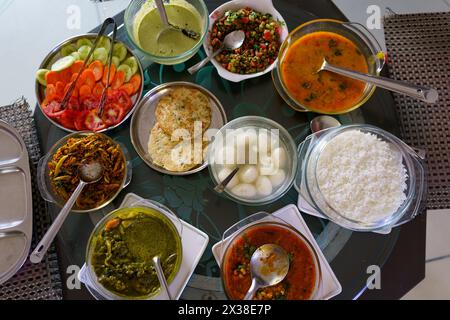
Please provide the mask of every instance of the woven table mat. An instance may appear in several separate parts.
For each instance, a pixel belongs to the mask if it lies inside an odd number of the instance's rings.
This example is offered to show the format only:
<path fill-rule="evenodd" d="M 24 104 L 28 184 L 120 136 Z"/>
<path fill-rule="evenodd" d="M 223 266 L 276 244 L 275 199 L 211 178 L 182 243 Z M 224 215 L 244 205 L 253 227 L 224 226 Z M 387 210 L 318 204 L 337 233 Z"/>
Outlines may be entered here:
<path fill-rule="evenodd" d="M 428 209 L 439 209 L 450 208 L 450 167 L 449 163 L 450 153 L 450 12 L 446 13 L 408 14 L 392 14 L 384 18 L 384 28 L 387 50 L 388 70 L 392 78 L 409 82 L 414 84 L 428 86 L 436 89 L 439 93 L 439 101 L 435 104 L 429 105 L 414 99 L 398 94 L 394 94 L 397 112 L 401 129 L 402 139 L 411 146 L 427 149 L 428 181 L 428 194 L 427 205 Z"/>
<path fill-rule="evenodd" d="M 0 107 L 0 118 L 14 127 L 20 134 L 27 148 L 28 154 L 30 161 L 30 169 L 32 181 L 33 215 L 33 236 L 31 250 L 34 249 L 38 242 L 42 237 L 49 226 L 50 222 L 49 216 L 46 209 L 44 200 L 40 197 L 36 179 L 36 170 L 38 162 L 41 157 L 39 142 L 33 118 L 28 103 L 22 98 L 11 105 Z M 62 287 L 57 258 L 55 247 L 52 246 L 43 261 L 38 264 L 32 264 L 27 260 L 18 273 L 0 287 L 0 299 L 19 299 L 23 300 L 27 299 L 36 299 L 57 300 L 62 299 Z"/>

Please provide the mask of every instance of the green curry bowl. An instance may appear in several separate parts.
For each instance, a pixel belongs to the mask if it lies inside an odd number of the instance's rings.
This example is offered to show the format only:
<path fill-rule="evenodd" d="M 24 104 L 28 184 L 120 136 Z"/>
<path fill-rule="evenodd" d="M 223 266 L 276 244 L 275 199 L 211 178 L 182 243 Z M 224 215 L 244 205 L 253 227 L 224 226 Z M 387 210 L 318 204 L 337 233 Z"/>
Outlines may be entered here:
<path fill-rule="evenodd" d="M 157 63 L 165 65 L 172 65 L 181 63 L 187 61 L 197 53 L 200 48 L 207 33 L 209 21 L 207 8 L 203 0 L 165 0 L 163 1 L 169 22 L 173 25 L 195 35 L 194 37 L 189 37 L 181 32 L 167 31 L 163 24 L 155 4 L 154 0 L 132 0 L 125 11 L 124 18 L 124 23 L 128 38 L 133 45 L 150 60 Z"/>
<path fill-rule="evenodd" d="M 86 253 L 87 275 L 94 290 L 104 299 L 111 300 L 124 300 L 128 299 L 141 300 L 146 300 L 154 298 L 160 293 L 160 285 L 152 259 L 158 255 L 165 275 L 169 285 L 175 278 L 180 268 L 182 260 L 182 245 L 181 241 L 182 227 L 181 223 L 176 216 L 167 208 L 155 202 L 146 201 L 144 205 L 139 203 L 135 206 L 118 209 L 105 216 L 96 226 L 90 237 Z"/>

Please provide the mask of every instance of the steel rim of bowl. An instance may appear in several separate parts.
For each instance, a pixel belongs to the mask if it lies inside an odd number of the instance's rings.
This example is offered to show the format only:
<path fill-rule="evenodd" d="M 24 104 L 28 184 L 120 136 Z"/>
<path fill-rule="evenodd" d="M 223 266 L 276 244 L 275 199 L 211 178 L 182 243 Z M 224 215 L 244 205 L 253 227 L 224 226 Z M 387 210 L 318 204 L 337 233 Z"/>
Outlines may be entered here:
<path fill-rule="evenodd" d="M 229 241 L 227 246 L 224 252 L 221 263 L 221 278 L 224 291 L 228 299 L 231 299 L 230 295 L 229 295 L 225 281 L 225 261 L 230 249 L 234 244 L 234 242 L 246 232 L 251 229 L 260 226 L 270 225 L 274 225 L 285 228 L 296 235 L 306 246 L 310 252 L 313 258 L 316 271 L 316 281 L 314 290 L 308 300 L 313 300 L 318 293 L 322 285 L 322 270 L 320 260 L 318 255 L 316 251 L 310 241 L 298 230 L 288 223 L 281 219 L 284 222 L 272 221 L 268 221 L 254 222 L 249 225 L 244 227 L 236 232 Z"/>
<path fill-rule="evenodd" d="M 268 118 L 257 116 L 243 116 L 235 119 L 229 122 L 223 127 L 219 131 L 218 133 L 222 133 L 225 129 L 232 129 L 229 127 L 237 122 L 247 120 L 252 121 L 263 122 L 279 130 L 286 139 L 286 148 L 288 149 L 290 143 L 294 151 L 291 160 L 292 162 L 291 177 L 287 178 L 288 183 L 279 187 L 277 197 L 260 200 L 251 200 L 239 198 L 233 195 L 225 189 L 222 195 L 238 203 L 251 206 L 258 206 L 271 203 L 283 197 L 291 188 L 294 183 L 295 178 L 297 174 L 298 161 L 297 150 L 294 139 L 292 137 L 286 129 L 276 122 Z M 211 178 L 216 185 L 220 183 L 216 178 L 210 165 L 209 172 Z M 213 142 L 208 150 L 208 156 L 207 154 L 208 163 L 214 148 L 212 148 Z M 279 191 L 285 188 L 282 192 Z"/>
<path fill-rule="evenodd" d="M 282 59 L 278 59 L 276 67 L 272 71 L 272 79 L 275 85 L 275 87 L 286 103 L 292 108 L 297 111 L 304 112 L 313 112 L 323 114 L 337 115 L 347 113 L 357 109 L 366 103 L 372 96 L 376 90 L 376 86 L 368 84 L 366 84 L 366 88 L 370 88 L 354 106 L 343 111 L 333 112 L 313 109 L 301 103 L 294 97 L 290 93 L 284 84 L 280 72 L 282 61 Z M 374 57 L 379 52 L 372 52 L 375 46 L 372 42 L 370 47 L 365 40 L 358 33 L 349 28 L 356 28 L 342 21 L 334 19 L 315 19 L 302 24 L 297 27 L 292 31 L 291 31 L 282 44 L 279 52 L 282 53 L 287 52 L 288 40 L 299 30 L 309 25 L 316 23 L 324 23 L 322 22 L 334 23 L 341 25 L 352 31 L 359 40 L 365 44 Z M 378 76 L 383 66 L 380 68 L 377 67 L 375 74 Z M 286 95 L 287 97 L 290 101 L 286 101 Z M 379 62 L 375 62 L 376 65 Z M 366 56 L 365 59 L 367 61 Z"/>
<path fill-rule="evenodd" d="M 383 230 L 392 226 L 404 216 L 411 204 L 414 197 L 414 191 L 417 183 L 416 178 L 411 172 L 414 172 L 412 161 L 409 155 L 403 151 L 403 147 L 397 140 L 398 138 L 388 132 L 371 125 L 360 125 L 356 124 L 343 127 L 332 128 L 320 138 L 332 135 L 331 139 L 344 132 L 349 130 L 360 129 L 375 135 L 383 137 L 383 141 L 387 141 L 396 147 L 397 150 L 401 155 L 405 162 L 409 181 L 408 192 L 404 201 L 400 207 L 388 217 L 371 223 L 364 223 L 360 221 L 349 218 L 343 215 L 330 204 L 323 195 L 317 181 L 317 175 L 313 174 L 320 199 L 329 207 L 337 219 L 322 210 L 319 211 L 331 220 L 344 227 L 354 231 L 372 231 Z M 308 183 L 306 183 L 307 192 L 315 207 L 320 208 L 315 198 L 315 194 L 311 189 Z M 316 151 L 315 158 L 316 161 L 314 170 L 316 170 L 321 152 L 331 140 L 320 146 L 320 150 Z M 307 175 L 309 163 L 311 159 L 312 150 L 318 147 L 317 142 L 308 153 L 306 160 L 305 175 Z"/>
<path fill-rule="evenodd" d="M 221 77 L 234 82 L 238 82 L 258 77 L 263 75 L 276 69 L 279 58 L 279 54 L 276 60 L 263 71 L 258 72 L 253 74 L 243 74 L 233 73 L 229 71 L 224 68 L 218 63 L 217 64 L 214 58 L 210 61 L 217 70 Z M 213 23 L 209 23 L 209 25 L 207 33 L 209 35 L 204 39 L 209 41 L 203 41 L 203 48 L 208 57 L 208 55 L 213 54 L 209 43 L 211 30 L 209 28 L 212 28 L 217 20 L 221 18 L 221 17 L 214 19 Z M 272 3 L 272 10 L 277 13 L 281 18 L 282 28 L 285 29 L 288 34 L 286 37 L 286 40 L 289 36 L 289 30 L 287 24 L 282 16 Z M 232 3 L 236 1 L 232 0 L 221 5 L 212 11 L 209 16 L 209 20 L 213 20 L 212 16 L 217 10 L 221 10 L 223 7 L 227 6 Z M 231 73 L 231 75 L 239 77 L 238 81 L 229 79 L 228 75 L 223 72 L 225 71 Z M 279 52 L 281 52 L 281 47 L 284 41 L 281 41 L 280 45 Z"/>
<path fill-rule="evenodd" d="M 96 236 L 100 230 L 105 225 L 107 221 L 120 212 L 134 208 L 141 208 L 145 210 L 155 210 L 163 221 L 167 223 L 173 230 L 176 233 L 181 255 L 176 267 L 172 273 L 170 278 L 167 280 L 169 285 L 173 282 L 181 269 L 183 257 L 183 248 L 181 236 L 177 228 L 171 220 L 171 219 L 167 217 L 163 211 L 167 211 L 175 216 L 176 216 L 171 210 L 154 201 L 146 200 L 156 207 L 148 207 L 142 206 L 122 208 L 118 208 L 105 215 L 95 226 L 89 238 L 87 243 L 85 257 L 87 273 L 88 278 L 91 280 L 92 288 L 94 290 L 104 298 L 118 300 L 148 300 L 158 295 L 161 291 L 161 287 L 152 294 L 136 297 L 121 296 L 109 290 L 98 282 L 98 278 L 92 266 L 91 261 L 92 256 L 91 251 L 96 243 L 94 240 L 94 236 Z"/>
<path fill-rule="evenodd" d="M 148 153 L 142 153 L 141 149 L 138 147 L 139 143 L 139 138 L 135 136 L 134 129 L 136 126 L 137 119 L 140 109 L 143 108 L 149 98 L 150 98 L 160 91 L 175 86 L 185 86 L 194 88 L 199 90 L 206 94 L 209 98 L 213 100 L 221 114 L 224 124 L 227 124 L 227 118 L 225 110 L 217 97 L 204 87 L 190 82 L 179 81 L 177 82 L 171 82 L 162 84 L 152 89 L 142 98 L 131 119 L 130 130 L 130 136 L 133 147 L 143 161 L 151 168 L 161 173 L 176 176 L 185 176 L 200 172 L 208 166 L 208 156 L 206 156 L 202 164 L 199 166 L 187 171 L 179 172 L 170 171 L 156 165 L 147 157 Z M 207 149 L 209 150 L 211 143 L 211 141 Z"/>
<path fill-rule="evenodd" d="M 187 51 L 181 54 L 174 57 L 166 57 L 156 56 L 147 52 L 134 40 L 134 36 L 132 30 L 129 30 L 125 21 L 124 22 L 127 37 L 133 45 L 136 48 L 142 53 L 152 60 L 158 63 L 163 64 L 163 62 L 169 65 L 182 63 L 181 60 L 184 62 L 190 59 L 194 55 L 198 52 L 204 41 L 209 29 L 209 14 L 208 9 L 203 1 L 199 1 L 205 13 L 205 22 L 203 25 L 204 31 L 202 36 L 194 47 Z M 131 1 L 125 10 L 124 19 L 128 19 L 130 15 L 129 11 L 134 1 Z M 134 18 L 133 21 L 131 24 L 134 24 Z M 200 11 L 199 14 L 201 16 Z"/>
<path fill-rule="evenodd" d="M 60 148 L 71 138 L 79 136 L 100 135 L 108 140 L 118 146 L 124 161 L 125 170 L 124 171 L 124 176 L 120 186 L 116 193 L 107 201 L 100 206 L 91 209 L 81 210 L 76 209 L 72 209 L 71 212 L 76 213 L 88 213 L 103 209 L 108 205 L 112 203 L 124 188 L 125 182 L 127 177 L 128 169 L 127 164 L 127 160 L 121 146 L 112 139 L 106 135 L 102 133 L 95 133 L 83 131 L 81 132 L 76 132 L 65 136 L 56 142 L 51 148 L 48 153 L 49 157 L 46 166 L 48 166 L 48 162 L 53 156 L 57 151 Z M 64 207 L 64 203 L 60 203 L 56 198 L 54 193 L 52 190 L 48 190 L 53 198 L 53 202 L 60 207 Z"/>
<path fill-rule="evenodd" d="M 121 43 L 127 48 L 129 54 L 136 59 L 142 81 L 141 82 L 141 87 L 139 91 L 135 93 L 136 99 L 133 106 L 130 110 L 125 116 L 120 123 L 109 127 L 102 130 L 96 131 L 99 133 L 103 133 L 114 129 L 118 127 L 131 117 L 140 101 L 143 93 L 144 87 L 144 72 L 140 61 L 138 57 L 136 56 L 128 45 L 121 41 L 115 40 Z M 98 35 L 94 33 L 86 33 L 88 34 L 79 35 L 71 37 L 61 42 L 52 49 L 46 56 L 43 60 L 38 69 L 43 69 L 47 67 L 51 60 L 58 54 L 62 47 L 71 43 L 73 43 L 77 40 L 83 38 L 94 38 Z M 42 99 L 41 89 L 44 90 L 42 85 L 35 79 L 35 93 L 38 105 L 42 113 L 52 124 L 61 129 L 67 132 L 72 133 L 76 133 L 83 132 L 85 131 L 79 131 L 67 128 L 58 123 L 49 117 L 44 111 L 41 105 Z M 104 35 L 106 36 L 111 40 L 110 36 Z"/>

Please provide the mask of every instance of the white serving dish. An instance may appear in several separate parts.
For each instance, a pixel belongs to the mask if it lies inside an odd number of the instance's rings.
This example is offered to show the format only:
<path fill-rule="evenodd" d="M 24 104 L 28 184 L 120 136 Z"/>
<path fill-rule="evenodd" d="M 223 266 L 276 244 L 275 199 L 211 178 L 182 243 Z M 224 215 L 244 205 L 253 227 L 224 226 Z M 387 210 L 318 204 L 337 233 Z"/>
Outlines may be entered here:
<path fill-rule="evenodd" d="M 226 11 L 239 9 L 245 7 L 249 7 L 264 14 L 270 13 L 274 19 L 278 20 L 281 23 L 282 31 L 280 38 L 280 44 L 285 40 L 289 33 L 286 22 L 281 15 L 275 8 L 271 0 L 234 0 L 225 3 L 214 10 L 209 16 L 209 29 L 204 40 L 203 45 L 205 52 L 209 57 L 212 53 L 212 49 L 210 45 L 210 34 L 216 20 L 224 15 Z M 252 74 L 243 75 L 231 72 L 222 67 L 214 58 L 210 61 L 215 67 L 222 78 L 234 82 L 239 82 L 248 79 L 258 77 L 271 71 L 276 67 L 278 58 L 267 68 L 264 71 Z"/>
<path fill-rule="evenodd" d="M 181 265 L 177 274 L 169 286 L 169 291 L 174 299 L 178 300 L 191 277 L 207 246 L 209 241 L 208 235 L 200 230 L 182 220 L 180 220 L 183 227 L 183 231 L 181 236 L 183 252 Z M 78 279 L 85 284 L 90 293 L 98 300 L 103 300 L 105 299 L 100 293 L 93 289 L 92 281 L 89 277 L 86 264 L 84 264 L 78 275 Z M 125 197 L 119 208 L 129 207 L 136 203 L 145 203 L 146 200 L 133 193 L 129 193 Z M 165 295 L 160 293 L 150 298 L 152 300 L 166 300 L 169 298 Z"/>

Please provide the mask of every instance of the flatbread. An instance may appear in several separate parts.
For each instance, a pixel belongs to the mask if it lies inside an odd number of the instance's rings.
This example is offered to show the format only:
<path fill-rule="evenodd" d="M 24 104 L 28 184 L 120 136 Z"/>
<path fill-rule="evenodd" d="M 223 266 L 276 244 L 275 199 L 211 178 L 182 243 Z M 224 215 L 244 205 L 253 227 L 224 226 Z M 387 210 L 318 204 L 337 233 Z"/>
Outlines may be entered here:
<path fill-rule="evenodd" d="M 172 141 L 172 138 L 164 132 L 160 123 L 156 123 L 150 133 L 150 136 L 148 144 L 148 149 L 149 155 L 153 163 L 167 170 L 175 172 L 185 172 L 203 163 L 204 157 L 208 144 L 203 141 L 199 155 L 200 156 L 194 157 L 195 149 L 193 140 L 191 139 L 184 140 L 181 138 L 177 141 Z"/>
<path fill-rule="evenodd" d="M 170 92 L 160 99 L 156 108 L 155 115 L 162 129 L 166 134 L 171 135 L 178 129 L 185 129 L 193 136 L 198 133 L 194 131 L 194 124 L 196 121 L 200 121 L 202 125 L 202 133 L 204 133 L 209 127 L 211 123 L 211 110 L 209 98 L 199 90 L 183 87 L 172 89 Z"/>

